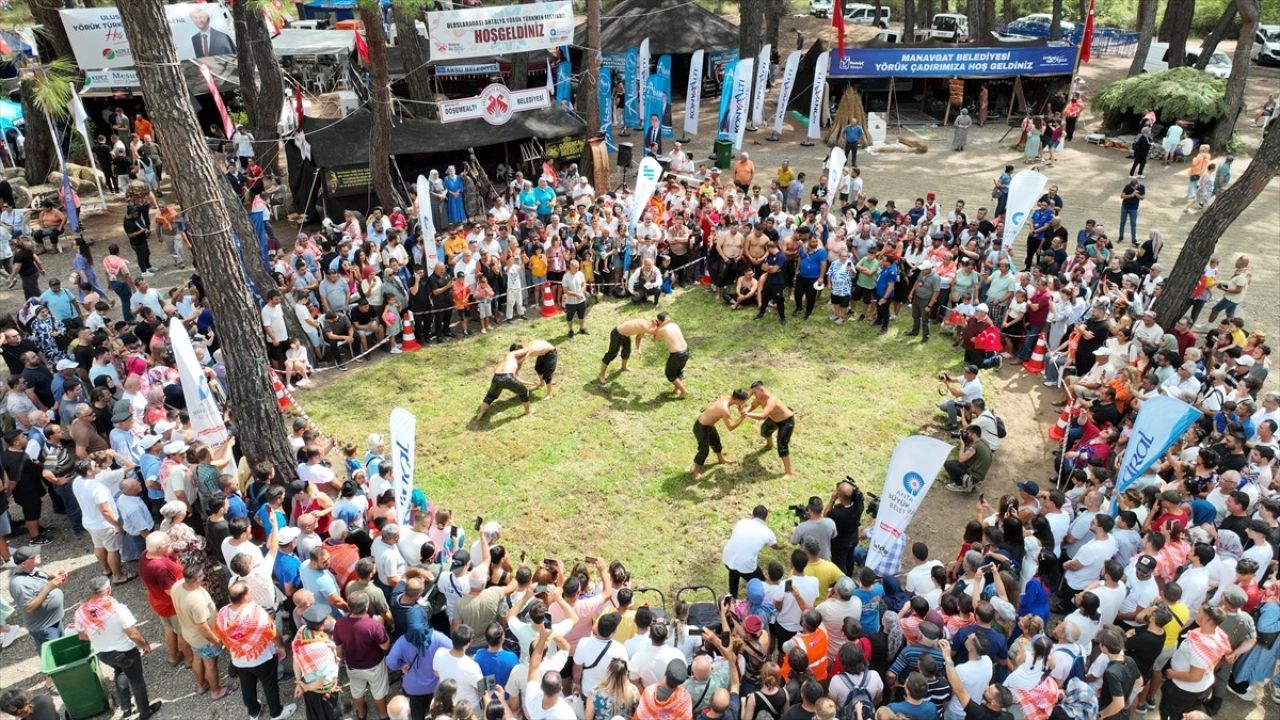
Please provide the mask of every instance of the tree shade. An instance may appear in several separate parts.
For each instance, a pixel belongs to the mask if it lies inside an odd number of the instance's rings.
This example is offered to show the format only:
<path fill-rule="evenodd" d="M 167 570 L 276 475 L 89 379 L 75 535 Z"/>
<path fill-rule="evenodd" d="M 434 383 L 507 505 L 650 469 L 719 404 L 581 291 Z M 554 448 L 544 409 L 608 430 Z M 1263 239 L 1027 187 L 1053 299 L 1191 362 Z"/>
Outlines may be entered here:
<path fill-rule="evenodd" d="M 1155 108 L 1158 115 L 1165 124 L 1173 118 L 1190 120 L 1200 123 L 1209 123 L 1223 116 L 1228 108 L 1225 99 L 1226 81 L 1199 70 L 1184 67 L 1153 73 L 1145 73 L 1111 83 L 1102 89 L 1093 101 L 1094 108 L 1105 115 L 1107 128 L 1123 125 L 1126 115 L 1142 115 L 1148 108 Z"/>

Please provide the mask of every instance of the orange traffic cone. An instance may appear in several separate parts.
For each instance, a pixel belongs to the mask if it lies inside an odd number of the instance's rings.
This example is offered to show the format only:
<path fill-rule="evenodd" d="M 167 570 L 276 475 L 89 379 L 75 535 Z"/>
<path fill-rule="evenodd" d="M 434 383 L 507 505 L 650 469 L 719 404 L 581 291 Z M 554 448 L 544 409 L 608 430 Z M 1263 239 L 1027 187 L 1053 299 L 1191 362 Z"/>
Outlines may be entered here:
<path fill-rule="evenodd" d="M 1026 362 L 1022 364 L 1022 369 L 1029 373 L 1036 374 L 1041 373 L 1044 369 L 1044 360 L 1047 347 L 1044 334 L 1042 332 L 1038 337 L 1031 358 Z"/>
<path fill-rule="evenodd" d="M 406 311 L 403 317 L 403 336 L 401 344 L 401 349 L 405 351 L 416 351 L 422 348 L 416 339 L 414 332 L 414 324 L 412 312 Z"/>
<path fill-rule="evenodd" d="M 544 288 L 542 303 L 540 313 L 542 317 L 553 317 L 559 314 L 560 310 L 557 306 L 554 299 L 554 295 L 549 282 L 544 282 L 543 286 Z"/>
<path fill-rule="evenodd" d="M 272 383 L 280 409 L 284 410 L 290 407 L 292 403 L 292 399 L 287 393 L 283 384 L 277 375 L 272 374 Z"/>
<path fill-rule="evenodd" d="M 709 268 L 704 261 L 704 273 L 701 278 L 700 283 L 705 286 L 712 284 L 712 280 L 709 272 Z"/>
<path fill-rule="evenodd" d="M 1069 403 L 1063 410 L 1055 424 L 1048 429 L 1048 434 L 1049 438 L 1055 441 L 1061 441 L 1065 436 L 1071 420 L 1072 412 L 1072 407 Z"/>

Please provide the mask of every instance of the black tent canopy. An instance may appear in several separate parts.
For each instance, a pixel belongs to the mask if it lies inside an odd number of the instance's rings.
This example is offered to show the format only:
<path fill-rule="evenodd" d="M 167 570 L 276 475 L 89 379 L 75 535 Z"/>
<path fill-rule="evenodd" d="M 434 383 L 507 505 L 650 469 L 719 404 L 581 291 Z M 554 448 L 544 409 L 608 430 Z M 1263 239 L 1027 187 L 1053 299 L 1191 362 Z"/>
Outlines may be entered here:
<path fill-rule="evenodd" d="M 601 50 L 605 52 L 623 52 L 649 38 L 651 56 L 690 54 L 699 49 L 714 50 L 736 48 L 739 43 L 738 27 L 696 3 L 683 0 L 623 0 L 602 13 L 601 28 Z M 575 45 L 586 46 L 586 23 L 575 28 Z"/>

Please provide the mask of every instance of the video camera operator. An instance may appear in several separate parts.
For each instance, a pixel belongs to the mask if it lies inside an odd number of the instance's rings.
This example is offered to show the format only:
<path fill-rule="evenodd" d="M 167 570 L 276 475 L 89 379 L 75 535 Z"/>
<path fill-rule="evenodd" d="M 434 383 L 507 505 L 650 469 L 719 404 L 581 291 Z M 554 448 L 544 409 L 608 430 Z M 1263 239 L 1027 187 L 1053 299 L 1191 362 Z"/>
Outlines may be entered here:
<path fill-rule="evenodd" d="M 947 460 L 943 466 L 950 479 L 947 489 L 956 492 L 969 493 L 984 480 L 992 462 L 992 452 L 988 444 L 982 441 L 982 428 L 971 424 L 958 434 L 959 450 L 957 460 Z"/>
<path fill-rule="evenodd" d="M 818 557 L 825 560 L 832 560 L 832 544 L 838 533 L 836 522 L 830 518 L 825 516 L 825 506 L 820 497 L 816 496 L 810 496 L 806 507 L 808 518 L 798 523 L 790 537 L 791 544 L 802 546 L 806 538 L 812 537 L 818 542 Z"/>
<path fill-rule="evenodd" d="M 938 378 L 943 384 L 938 393 L 948 392 L 952 397 L 937 406 L 948 416 L 946 429 L 950 431 L 955 430 L 959 427 L 958 416 L 963 412 L 965 416 L 965 422 L 969 422 L 969 405 L 975 400 L 983 396 L 983 388 L 978 376 L 978 366 L 970 364 L 964 367 L 962 379 L 952 378 L 948 372 L 939 373 Z"/>
<path fill-rule="evenodd" d="M 1000 429 L 1003 424 L 991 410 L 986 407 L 984 398 L 978 397 L 971 402 L 970 409 L 972 416 L 970 422 L 982 430 L 982 439 L 990 449 L 993 454 L 998 450 L 1001 440 L 1001 434 Z"/>
<path fill-rule="evenodd" d="M 846 575 L 850 575 L 853 564 L 853 549 L 857 546 L 859 539 L 858 532 L 861 519 L 865 509 L 865 496 L 849 479 L 839 481 L 833 490 L 825 510 L 825 516 L 835 524 L 836 534 L 831 543 L 831 559 Z"/>

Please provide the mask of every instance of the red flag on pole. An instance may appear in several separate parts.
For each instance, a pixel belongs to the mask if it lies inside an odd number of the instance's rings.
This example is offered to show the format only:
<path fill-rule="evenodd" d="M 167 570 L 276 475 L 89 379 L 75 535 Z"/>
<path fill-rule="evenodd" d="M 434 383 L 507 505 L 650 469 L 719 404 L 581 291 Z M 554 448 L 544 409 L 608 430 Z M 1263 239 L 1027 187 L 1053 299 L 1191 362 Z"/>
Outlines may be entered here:
<path fill-rule="evenodd" d="M 215 106 L 223 123 L 223 128 L 226 136 L 229 140 L 235 131 L 235 127 L 231 118 L 227 110 L 212 72 L 208 66 L 202 62 L 198 64 L 199 70 L 209 89 L 215 102 Z"/>
<path fill-rule="evenodd" d="M 1095 11 L 1094 0 L 1090 0 L 1089 8 L 1083 33 L 1080 44 L 1080 61 L 1086 63 L 1090 61 L 1091 55 L 1091 49 L 1094 31 Z"/>
<path fill-rule="evenodd" d="M 304 116 L 303 96 L 302 91 L 300 86 L 295 85 L 294 90 L 294 101 L 297 127 L 302 128 Z"/>
<path fill-rule="evenodd" d="M 838 53 L 842 56 L 844 52 L 845 30 L 845 23 L 843 13 L 843 0 L 832 0 L 832 26 L 837 29 L 838 43 Z"/>
<path fill-rule="evenodd" d="M 368 63 L 370 59 L 369 48 L 364 38 L 360 35 L 359 31 L 353 28 L 353 32 L 355 39 L 355 44 L 358 55 L 363 62 Z"/>

